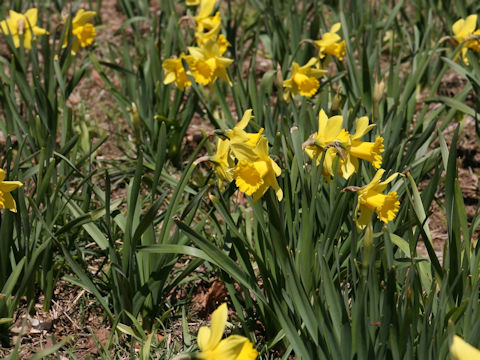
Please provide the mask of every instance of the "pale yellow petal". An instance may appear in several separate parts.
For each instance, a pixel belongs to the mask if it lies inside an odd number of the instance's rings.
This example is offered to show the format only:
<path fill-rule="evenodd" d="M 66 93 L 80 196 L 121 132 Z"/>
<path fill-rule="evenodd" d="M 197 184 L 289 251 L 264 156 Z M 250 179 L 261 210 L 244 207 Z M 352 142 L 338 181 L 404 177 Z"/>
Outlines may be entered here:
<path fill-rule="evenodd" d="M 17 20 L 24 20 L 25 16 L 23 14 L 15 12 L 16 11 L 10 10 L 9 13 L 9 18 L 16 23 L 19 21 Z"/>
<path fill-rule="evenodd" d="M 242 129 L 242 130 L 246 128 L 249 122 L 253 117 L 252 114 L 253 110 L 251 109 L 247 109 L 249 110 L 246 110 L 241 120 L 236 124 L 235 128 Z"/>
<path fill-rule="evenodd" d="M 80 25 L 85 25 L 85 24 L 96 16 L 96 12 L 94 11 L 86 11 L 83 9 L 79 9 L 76 14 L 73 20 L 72 19 L 73 26 Z"/>
<path fill-rule="evenodd" d="M 371 220 L 373 211 L 365 206 L 357 206 L 356 214 L 357 214 L 359 209 L 360 213 L 360 215 L 356 220 L 357 229 L 362 230 L 366 227 Z"/>
<path fill-rule="evenodd" d="M 374 127 L 375 127 L 375 124 L 368 125 L 369 121 L 368 117 L 364 116 L 359 118 L 356 121 L 356 128 L 355 132 L 352 136 L 352 139 L 359 140 Z"/>
<path fill-rule="evenodd" d="M 477 15 L 475 14 L 473 15 L 471 15 L 466 18 L 465 21 L 463 28 L 463 32 L 469 35 L 473 33 L 474 32 L 477 25 Z"/>
<path fill-rule="evenodd" d="M 24 15 L 27 20 L 25 21 L 32 27 L 34 27 L 36 25 L 38 18 L 38 9 L 36 8 L 32 8 L 28 10 L 27 10 Z"/>
<path fill-rule="evenodd" d="M 242 336 L 236 335 L 232 335 L 221 341 L 215 349 L 213 353 L 211 358 L 217 360 L 236 360 L 242 349 L 245 343 L 248 339 Z"/>
<path fill-rule="evenodd" d="M 450 351 L 452 355 L 455 360 L 480 360 L 480 351 L 466 342 L 458 336 L 455 335 L 452 343 L 450 347 Z"/>
<path fill-rule="evenodd" d="M 11 211 L 16 213 L 17 211 L 16 205 L 15 201 L 10 193 L 5 193 L 3 196 L 4 200 L 4 204 L 5 208 Z"/>
<path fill-rule="evenodd" d="M 334 33 L 338 32 L 341 28 L 341 24 L 342 23 L 338 22 L 333 25 L 332 26 L 330 30 L 330 32 Z"/>
<path fill-rule="evenodd" d="M 208 344 L 207 345 L 208 348 L 212 348 L 216 346 L 220 341 L 223 335 L 228 316 L 228 309 L 226 303 L 223 303 L 213 312 L 211 322 L 211 332 Z"/>
<path fill-rule="evenodd" d="M 17 181 L 1 181 L 0 184 L 0 191 L 7 192 L 9 192 L 23 185 L 21 182 Z"/>
<path fill-rule="evenodd" d="M 311 58 L 310 58 L 308 62 L 303 66 L 301 67 L 304 68 L 308 68 L 314 66 L 318 61 L 318 59 L 314 57 L 313 57 Z"/>
<path fill-rule="evenodd" d="M 460 34 L 464 24 L 465 20 L 463 19 L 458 19 L 452 26 L 452 30 L 455 36 Z"/>

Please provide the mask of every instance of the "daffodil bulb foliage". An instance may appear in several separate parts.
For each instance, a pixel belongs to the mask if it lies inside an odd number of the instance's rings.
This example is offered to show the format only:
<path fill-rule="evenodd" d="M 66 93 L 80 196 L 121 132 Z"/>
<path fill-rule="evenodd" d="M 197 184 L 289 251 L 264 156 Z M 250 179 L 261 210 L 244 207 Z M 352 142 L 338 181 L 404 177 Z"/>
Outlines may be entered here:
<path fill-rule="evenodd" d="M 377 137 L 374 142 L 365 142 L 360 139 L 375 127 L 374 123 L 370 125 L 367 117 L 362 117 L 356 120 L 356 126 L 355 133 L 351 134 L 342 127 L 343 121 L 343 117 L 338 115 L 329 118 L 323 109 L 319 112 L 318 123 L 318 131 L 310 136 L 310 137 L 304 144 L 306 154 L 319 165 L 324 152 L 325 154 L 322 170 L 324 177 L 328 180 L 334 175 L 335 161 L 338 155 L 338 174 L 346 179 L 350 178 L 354 173 L 358 171 L 360 159 L 370 162 L 375 169 L 379 169 L 382 162 L 382 153 L 384 152 L 383 137 Z"/>
<path fill-rule="evenodd" d="M 319 51 L 318 55 L 319 59 L 324 59 L 326 55 L 331 55 L 337 57 L 341 62 L 345 54 L 345 40 L 342 41 L 340 36 L 336 33 L 342 28 L 340 23 L 336 23 L 331 27 L 330 31 L 323 34 L 321 39 L 314 42 Z"/>
<path fill-rule="evenodd" d="M 12 10 L 9 11 L 9 16 L 7 19 L 0 22 L 0 32 L 6 35 L 11 35 L 13 40 L 14 46 L 18 49 L 21 45 L 21 39 L 23 42 L 24 49 L 31 49 L 32 45 L 32 41 L 36 36 L 48 34 L 46 30 L 37 26 L 36 26 L 38 18 L 38 8 L 31 8 L 25 12 L 25 14 L 18 13 Z"/>
<path fill-rule="evenodd" d="M 358 229 L 361 230 L 365 228 L 371 220 L 374 211 L 377 215 L 378 219 L 385 223 L 387 223 L 395 218 L 398 212 L 400 204 L 398 200 L 398 196 L 396 192 L 392 192 L 385 194 L 383 194 L 388 184 L 394 180 L 399 174 L 395 173 L 382 182 L 381 179 L 385 171 L 384 169 L 379 169 L 369 184 L 357 190 L 358 197 L 357 204 L 355 211 L 356 224 Z"/>
<path fill-rule="evenodd" d="M 472 346 L 466 342 L 461 338 L 459 336 L 455 335 L 451 344 L 450 348 L 450 352 L 454 360 L 480 360 L 480 350 Z"/>
<path fill-rule="evenodd" d="M 463 62 L 467 65 L 469 65 L 467 54 L 468 49 L 478 52 L 480 51 L 480 29 L 476 30 L 477 24 L 477 15 L 475 14 L 469 16 L 465 19 L 460 19 L 455 22 L 452 27 L 454 38 L 456 42 L 462 45 L 460 52 L 462 56 Z"/>
<path fill-rule="evenodd" d="M 196 358 L 204 360 L 253 360 L 257 358 L 258 352 L 254 348 L 252 343 L 245 337 L 238 335 L 231 335 L 222 339 L 227 321 L 228 315 L 228 309 L 225 303 L 217 308 L 213 313 L 211 319 L 211 326 L 202 326 L 199 330 L 197 338 L 198 345 L 200 352 L 196 354 Z"/>
<path fill-rule="evenodd" d="M 281 175 L 281 169 L 269 156 L 268 140 L 263 134 L 263 128 L 257 133 L 249 133 L 244 130 L 253 117 L 251 108 L 244 113 L 242 118 L 234 128 L 222 132 L 223 139 L 219 139 L 217 143 L 217 149 L 215 154 L 204 159 L 209 160 L 218 176 L 220 189 L 224 188 L 223 181 L 229 182 L 234 181 L 239 190 L 252 197 L 255 204 L 267 191 L 271 187 L 274 191 L 279 201 L 283 200 L 283 192 L 278 183 L 276 178 Z M 203 159 L 197 159 L 197 163 Z"/>
<path fill-rule="evenodd" d="M 295 96 L 298 94 L 305 97 L 312 97 L 317 92 L 320 85 L 319 78 L 326 74 L 327 70 L 319 69 L 314 67 L 319 61 L 315 58 L 311 58 L 305 65 L 301 66 L 295 62 L 292 63 L 291 77 L 283 82 L 284 90 L 283 96 L 285 101 L 289 102 L 291 97 Z"/>
<path fill-rule="evenodd" d="M 12 191 L 19 187 L 23 185 L 20 181 L 4 181 L 6 175 L 4 170 L 0 168 L 0 209 L 7 209 L 13 212 L 17 212 L 16 202 L 11 194 L 11 190 Z"/>

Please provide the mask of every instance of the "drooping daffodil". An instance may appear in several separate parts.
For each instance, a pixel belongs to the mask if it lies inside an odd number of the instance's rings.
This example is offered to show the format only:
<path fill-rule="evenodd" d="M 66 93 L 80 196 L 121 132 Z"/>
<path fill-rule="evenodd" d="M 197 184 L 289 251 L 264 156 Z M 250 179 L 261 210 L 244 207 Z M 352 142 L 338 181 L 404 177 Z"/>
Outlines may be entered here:
<path fill-rule="evenodd" d="M 248 195 L 253 196 L 253 203 L 257 202 L 266 192 L 270 187 L 274 190 L 278 200 L 281 201 L 283 198 L 283 192 L 275 178 L 281 175 L 281 168 L 269 157 L 268 150 L 268 141 L 265 136 L 261 136 L 254 148 L 245 142 L 232 142 L 231 147 L 233 154 L 239 160 L 233 174 L 236 184 L 241 191 Z"/>
<path fill-rule="evenodd" d="M 86 11 L 83 9 L 79 9 L 76 14 L 72 20 L 72 34 L 73 38 L 72 49 L 72 54 L 76 54 L 81 47 L 86 47 L 91 44 L 92 44 L 96 35 L 96 30 L 93 24 L 87 23 L 94 18 L 97 13 L 94 11 Z M 64 42 L 62 46 L 63 48 L 67 47 L 68 43 L 68 36 L 66 36 Z"/>
<path fill-rule="evenodd" d="M 173 83 L 183 92 L 186 86 L 191 86 L 191 82 L 188 77 L 183 64 L 182 59 L 186 59 L 187 61 L 187 57 L 183 52 L 179 58 L 172 58 L 168 59 L 163 62 L 162 67 L 166 73 L 164 80 L 164 84 L 168 84 Z"/>
<path fill-rule="evenodd" d="M 189 65 L 196 82 L 204 85 L 213 84 L 218 77 L 225 81 L 231 86 L 232 84 L 229 78 L 226 70 L 229 65 L 233 63 L 233 60 L 222 56 L 224 51 L 224 44 L 222 39 L 209 39 L 199 47 L 187 47 L 191 56 L 191 61 L 189 61 Z"/>
<path fill-rule="evenodd" d="M 324 75 L 328 71 L 314 67 L 318 61 L 316 58 L 311 58 L 305 65 L 301 66 L 295 62 L 292 63 L 292 68 L 291 77 L 283 82 L 284 90 L 283 98 L 286 102 L 290 102 L 290 97 L 299 94 L 306 97 L 312 97 L 317 91 L 320 85 L 319 78 Z"/>
<path fill-rule="evenodd" d="M 336 33 L 341 29 L 341 23 L 336 23 L 331 27 L 330 31 L 323 34 L 321 39 L 314 42 L 319 50 L 319 54 L 318 55 L 319 59 L 324 59 L 326 55 L 331 55 L 337 57 L 341 62 L 345 54 L 345 40 L 342 41 L 340 36 Z"/>
<path fill-rule="evenodd" d="M 357 227 L 360 230 L 364 229 L 369 222 L 371 221 L 372 213 L 376 212 L 378 217 L 382 222 L 387 223 L 394 219 L 399 209 L 400 203 L 396 192 L 391 192 L 387 194 L 383 193 L 389 183 L 393 181 L 398 175 L 398 173 L 394 173 L 382 182 L 381 179 L 385 171 L 384 169 L 379 169 L 369 184 L 357 190 L 358 198 L 357 205 L 355 211 L 355 219 Z"/>

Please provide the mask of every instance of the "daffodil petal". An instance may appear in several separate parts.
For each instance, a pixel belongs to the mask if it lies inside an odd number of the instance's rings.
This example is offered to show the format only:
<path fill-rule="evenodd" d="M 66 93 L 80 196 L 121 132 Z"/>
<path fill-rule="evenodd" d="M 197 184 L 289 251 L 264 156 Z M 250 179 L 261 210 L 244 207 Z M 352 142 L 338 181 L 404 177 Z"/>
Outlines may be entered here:
<path fill-rule="evenodd" d="M 227 321 L 228 315 L 228 309 L 226 303 L 223 303 L 213 312 L 211 322 L 211 331 L 208 343 L 206 348 L 211 348 L 215 347 L 215 345 L 219 343 L 222 337 L 225 330 L 225 325 Z"/>
<path fill-rule="evenodd" d="M 455 360 L 480 360 L 480 351 L 466 342 L 461 338 L 459 336 L 455 335 L 452 343 L 450 347 L 450 351 L 452 355 Z"/>

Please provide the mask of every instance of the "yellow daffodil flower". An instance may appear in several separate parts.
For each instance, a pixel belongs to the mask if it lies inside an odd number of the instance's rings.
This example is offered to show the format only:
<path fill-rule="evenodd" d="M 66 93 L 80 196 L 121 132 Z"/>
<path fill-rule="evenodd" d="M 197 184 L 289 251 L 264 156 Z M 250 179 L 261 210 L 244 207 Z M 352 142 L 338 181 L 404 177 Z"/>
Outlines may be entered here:
<path fill-rule="evenodd" d="M 450 352 L 455 360 L 480 360 L 480 351 L 466 342 L 461 338 L 456 335 L 453 337 L 453 341 L 450 347 Z"/>
<path fill-rule="evenodd" d="M 31 43 L 35 36 L 47 34 L 49 33 L 44 29 L 36 26 L 38 15 L 38 8 L 32 8 L 27 10 L 25 14 L 21 14 L 11 10 L 9 12 L 9 18 L 0 22 L 0 32 L 4 34 L 12 36 L 15 48 L 19 48 L 21 43 L 20 40 L 20 36 L 23 36 L 23 44 L 26 49 L 31 49 Z"/>
<path fill-rule="evenodd" d="M 19 187 L 23 185 L 20 181 L 4 181 L 6 175 L 4 170 L 0 168 L 0 209 L 7 209 L 13 212 L 17 212 L 16 203 L 12 196 L 10 192 Z"/>
<path fill-rule="evenodd" d="M 87 23 L 96 16 L 96 11 L 86 11 L 83 9 L 79 9 L 76 14 L 72 21 L 72 31 L 73 39 L 72 50 L 72 54 L 76 54 L 80 47 L 86 47 L 91 44 L 96 36 L 96 30 L 93 24 Z M 68 43 L 68 36 L 65 36 L 64 42 L 62 46 L 63 48 L 67 47 Z"/>
<path fill-rule="evenodd" d="M 197 25 L 196 31 L 201 32 L 208 31 L 214 29 L 218 24 L 219 26 L 221 19 L 218 11 L 214 16 L 211 16 L 217 0 L 200 0 L 197 14 L 195 17 L 196 27 Z"/>
<path fill-rule="evenodd" d="M 318 131 L 312 135 L 306 143 L 305 150 L 306 154 L 312 159 L 316 158 L 318 166 L 322 158 L 322 154 L 325 150 L 325 156 L 322 169 L 322 173 L 328 181 L 334 173 L 334 162 L 337 155 L 339 156 L 338 174 L 346 179 L 350 178 L 352 174 L 358 171 L 359 164 L 358 159 L 362 159 L 371 162 L 376 169 L 380 168 L 382 160 L 381 154 L 384 150 L 383 141 L 383 137 L 377 137 L 375 142 L 362 142 L 361 138 L 372 129 L 375 125 L 369 125 L 367 116 L 357 119 L 356 126 L 356 132 L 352 135 L 344 129 L 342 129 L 343 117 L 339 116 L 328 118 L 322 109 L 319 114 Z"/>
<path fill-rule="evenodd" d="M 319 59 L 323 59 L 327 54 L 337 57 L 341 62 L 345 54 L 345 40 L 341 41 L 341 37 L 337 33 L 341 28 L 341 23 L 335 23 L 331 28 L 329 32 L 323 34 L 321 39 L 314 42 L 319 50 Z"/>
<path fill-rule="evenodd" d="M 224 303 L 212 313 L 211 327 L 203 326 L 199 329 L 197 340 L 200 352 L 197 356 L 197 358 L 205 360 L 236 360 L 241 353 L 246 343 L 249 342 L 247 338 L 237 335 L 232 335 L 222 340 L 228 315 L 228 310 L 226 304 Z M 255 359 L 251 357 L 245 359 Z"/>
<path fill-rule="evenodd" d="M 312 67 L 317 63 L 317 58 L 311 58 L 305 65 L 300 67 L 298 63 L 294 62 L 293 61 L 291 77 L 283 82 L 283 86 L 285 87 L 284 94 L 284 100 L 288 102 L 290 101 L 290 97 L 299 94 L 306 97 L 312 97 L 317 91 L 320 85 L 318 79 L 328 71 Z"/>
<path fill-rule="evenodd" d="M 322 169 L 322 173 L 328 181 L 332 175 L 333 177 L 333 167 L 335 158 L 339 150 L 343 159 L 346 155 L 345 150 L 349 140 L 349 134 L 346 130 L 342 128 L 343 120 L 343 116 L 335 116 L 328 118 L 323 108 L 318 115 L 318 131 L 310 136 L 308 143 L 310 144 L 305 147 L 305 152 L 312 160 L 316 158 L 317 165 L 320 165 L 322 154 L 325 150 L 325 156 Z"/>
<path fill-rule="evenodd" d="M 371 221 L 371 216 L 374 211 L 376 212 L 379 219 L 385 223 L 386 223 L 394 219 L 399 209 L 400 204 L 398 200 L 398 196 L 396 192 L 392 192 L 385 195 L 383 193 L 389 183 L 395 179 L 398 175 L 398 173 L 394 173 L 383 182 L 380 181 L 385 171 L 384 169 L 379 169 L 370 183 L 357 191 L 358 195 L 358 202 L 355 210 L 356 224 L 358 229 L 361 230 Z M 356 216 L 360 210 L 360 216 Z"/>
<path fill-rule="evenodd" d="M 196 6 L 200 4 L 200 0 L 186 0 L 186 5 L 189 6 Z"/>
<path fill-rule="evenodd" d="M 192 57 L 191 65 L 190 68 L 195 79 L 199 83 L 204 85 L 213 84 L 218 77 L 229 83 L 230 87 L 232 84 L 227 73 L 226 69 L 234 60 L 222 57 L 223 44 L 219 44 L 217 40 L 209 39 L 200 47 L 189 47 L 188 50 Z"/>
<path fill-rule="evenodd" d="M 252 113 L 252 109 L 247 109 L 242 118 L 236 125 L 233 129 L 225 130 L 224 135 L 229 138 L 232 143 L 245 143 L 252 148 L 255 147 L 258 142 L 263 135 L 262 134 L 264 129 L 262 127 L 258 133 L 248 133 L 244 130 L 247 126 L 250 120 L 253 118 Z"/>
<path fill-rule="evenodd" d="M 164 84 L 169 84 L 175 82 L 175 85 L 183 92 L 186 86 L 191 86 L 191 83 L 188 77 L 183 64 L 182 59 L 186 59 L 188 63 L 188 58 L 182 53 L 179 58 L 168 59 L 163 62 L 162 67 L 166 72 L 164 80 Z"/>
<path fill-rule="evenodd" d="M 341 167 L 340 166 L 341 176 L 348 180 L 353 173 L 357 172 L 359 167 L 358 158 L 368 161 L 373 165 L 375 169 L 379 169 L 382 162 L 382 153 L 384 152 L 383 139 L 382 137 L 377 137 L 375 142 L 362 142 L 361 138 L 375 126 L 374 124 L 368 125 L 369 121 L 367 117 L 362 117 L 356 120 L 356 133 L 350 136 L 345 158 Z"/>
<path fill-rule="evenodd" d="M 221 189 L 223 186 L 223 181 L 229 182 L 233 181 L 233 173 L 235 166 L 235 162 L 230 150 L 230 142 L 228 139 L 224 140 L 219 137 L 217 144 L 217 149 L 216 154 L 209 158 L 210 162 L 212 162 L 214 169 L 218 175 L 220 181 L 219 183 Z"/>
<path fill-rule="evenodd" d="M 465 19 L 459 19 L 453 24 L 452 29 L 454 35 L 454 39 L 459 43 L 464 42 L 462 46 L 461 51 L 463 61 L 466 65 L 470 64 L 466 55 L 469 48 L 475 51 L 480 51 L 480 30 L 475 30 L 477 23 L 477 15 L 475 14 L 469 16 Z"/>
<path fill-rule="evenodd" d="M 237 186 L 241 191 L 248 195 L 252 195 L 254 204 L 265 194 L 269 187 L 273 188 L 279 201 L 283 200 L 283 193 L 278 184 L 276 177 L 281 176 L 281 168 L 269 157 L 268 150 L 268 140 L 262 135 L 254 148 L 245 142 L 232 142 L 231 147 L 232 151 L 238 162 L 233 175 Z"/>

